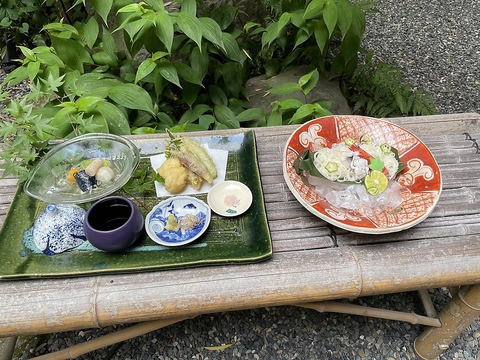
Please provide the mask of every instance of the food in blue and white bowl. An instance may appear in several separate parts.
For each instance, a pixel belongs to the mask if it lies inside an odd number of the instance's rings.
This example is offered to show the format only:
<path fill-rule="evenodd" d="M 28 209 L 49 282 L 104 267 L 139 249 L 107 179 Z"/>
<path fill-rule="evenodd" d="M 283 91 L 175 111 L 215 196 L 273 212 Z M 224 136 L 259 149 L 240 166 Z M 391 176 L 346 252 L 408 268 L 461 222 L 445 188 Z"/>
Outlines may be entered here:
<path fill-rule="evenodd" d="M 204 202 L 197 198 L 189 196 L 178 196 L 164 200 L 154 207 L 147 215 L 145 219 L 145 228 L 148 235 L 152 240 L 161 245 L 168 246 L 181 246 L 193 242 L 202 236 L 209 226 L 211 218 L 211 211 L 209 206 Z"/>

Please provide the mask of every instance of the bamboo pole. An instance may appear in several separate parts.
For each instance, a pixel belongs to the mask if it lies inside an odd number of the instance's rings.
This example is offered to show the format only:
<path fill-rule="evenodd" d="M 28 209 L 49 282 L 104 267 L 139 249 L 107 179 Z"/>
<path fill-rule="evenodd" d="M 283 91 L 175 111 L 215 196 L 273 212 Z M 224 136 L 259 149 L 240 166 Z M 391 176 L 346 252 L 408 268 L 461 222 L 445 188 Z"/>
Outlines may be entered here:
<path fill-rule="evenodd" d="M 430 328 L 425 330 L 414 342 L 414 351 L 421 359 L 431 360 L 437 358 L 444 350 L 448 349 L 449 345 L 480 315 L 480 285 L 462 286 L 458 292 L 442 310 L 439 316 L 442 325 L 441 328 Z"/>
<path fill-rule="evenodd" d="M 437 314 L 430 296 L 427 289 L 423 289 L 422 290 L 418 290 L 418 292 L 426 313 L 428 317 L 433 318 L 438 318 Z"/>
<path fill-rule="evenodd" d="M 0 358 L 0 360 L 11 360 L 13 356 L 14 353 L 17 340 L 18 336 L 14 336 L 6 338 L 6 340 L 2 354 Z"/>
<path fill-rule="evenodd" d="M 184 320 L 189 319 L 189 317 L 177 317 L 179 318 L 163 319 L 145 322 L 96 338 L 70 347 L 53 353 L 43 355 L 31 359 L 38 360 L 59 360 L 72 359 L 89 352 L 120 342 L 130 339 Z"/>
<path fill-rule="evenodd" d="M 294 306 L 304 307 L 316 310 L 320 312 L 330 312 L 341 313 L 364 316 L 407 322 L 414 324 L 418 324 L 436 327 L 441 327 L 439 319 L 422 316 L 414 313 L 409 313 L 390 310 L 380 309 L 350 304 L 334 302 L 335 301 L 325 301 L 323 302 L 308 303 L 298 304 L 294 304 Z"/>

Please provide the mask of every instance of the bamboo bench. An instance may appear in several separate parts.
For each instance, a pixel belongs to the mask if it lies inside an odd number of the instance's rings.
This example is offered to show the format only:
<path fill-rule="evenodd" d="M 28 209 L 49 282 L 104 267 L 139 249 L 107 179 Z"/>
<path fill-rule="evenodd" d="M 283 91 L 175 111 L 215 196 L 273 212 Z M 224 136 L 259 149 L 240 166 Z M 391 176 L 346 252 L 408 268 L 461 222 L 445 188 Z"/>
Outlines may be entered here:
<path fill-rule="evenodd" d="M 414 133 L 430 148 L 441 168 L 444 189 L 437 207 L 427 219 L 413 228 L 397 233 L 372 236 L 353 233 L 330 226 L 304 209 L 287 188 L 282 175 L 282 148 L 295 127 L 255 128 L 259 164 L 274 253 L 272 259 L 260 263 L 244 265 L 227 265 L 164 271 L 58 279 L 37 279 L 13 281 L 0 281 L 0 337 L 59 332 L 80 329 L 104 327 L 115 324 L 141 322 L 124 330 L 40 358 L 68 358 L 202 314 L 273 306 L 294 305 L 325 311 L 345 312 L 423 324 L 427 328 L 415 341 L 415 349 L 420 358 L 435 359 L 480 313 L 480 155 L 476 139 L 480 139 L 480 114 L 455 114 L 447 115 L 388 119 Z M 427 316 L 376 309 L 370 309 L 337 303 L 332 300 L 410 291 L 420 290 L 427 306 Z M 431 309 L 425 289 L 460 286 L 459 290 L 438 316 Z M 0 181 L 0 220 L 2 224 L 17 187 L 14 179 L 7 178 Z M 132 139 L 145 140 L 149 136 L 139 136 Z M 229 134 L 228 130 L 208 134 Z"/>

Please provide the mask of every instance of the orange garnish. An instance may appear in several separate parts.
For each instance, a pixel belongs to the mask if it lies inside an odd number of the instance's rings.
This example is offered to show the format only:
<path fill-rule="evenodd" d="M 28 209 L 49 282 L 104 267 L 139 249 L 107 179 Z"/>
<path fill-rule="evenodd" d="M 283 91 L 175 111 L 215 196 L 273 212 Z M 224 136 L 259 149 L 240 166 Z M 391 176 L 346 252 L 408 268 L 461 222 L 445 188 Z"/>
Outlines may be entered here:
<path fill-rule="evenodd" d="M 69 171 L 69 172 L 67 177 L 68 181 L 72 182 L 76 182 L 76 178 L 75 180 L 74 174 L 80 171 L 79 169 L 73 168 Z"/>

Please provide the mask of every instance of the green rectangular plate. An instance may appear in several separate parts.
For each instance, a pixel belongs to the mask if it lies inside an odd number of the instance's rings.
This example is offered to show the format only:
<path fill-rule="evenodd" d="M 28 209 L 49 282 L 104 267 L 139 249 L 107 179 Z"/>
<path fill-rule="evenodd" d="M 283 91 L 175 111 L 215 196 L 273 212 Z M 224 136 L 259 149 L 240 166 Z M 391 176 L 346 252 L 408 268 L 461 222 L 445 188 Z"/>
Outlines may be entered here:
<path fill-rule="evenodd" d="M 52 278 L 82 276 L 98 274 L 126 273 L 222 264 L 249 263 L 265 260 L 272 256 L 272 244 L 266 214 L 257 160 L 255 138 L 253 130 L 228 136 L 204 137 L 196 138 L 202 143 L 208 144 L 210 148 L 229 150 L 226 179 L 242 181 L 251 189 L 253 196 L 253 203 L 247 212 L 237 217 L 225 218 L 212 213 L 212 220 L 206 233 L 197 241 L 189 245 L 177 248 L 164 247 L 155 243 L 144 233 L 129 251 L 118 253 L 109 253 L 98 250 L 87 244 L 63 253 L 48 256 L 31 246 L 32 227 L 36 218 L 45 208 L 46 204 L 25 194 L 20 185 L 14 198 L 0 233 L 0 280 L 9 280 L 35 278 Z M 129 197 L 133 195 L 138 204 L 143 203 L 144 207 L 139 205 L 144 215 L 164 198 L 156 198 L 155 189 L 140 194 L 128 194 L 121 190 L 116 194 Z M 163 150 L 163 140 L 133 140 L 143 153 L 155 153 Z M 139 167 L 150 167 L 149 159 L 143 159 Z M 196 196 L 206 201 L 206 194 Z M 91 204 L 83 204 L 84 209 Z"/>

